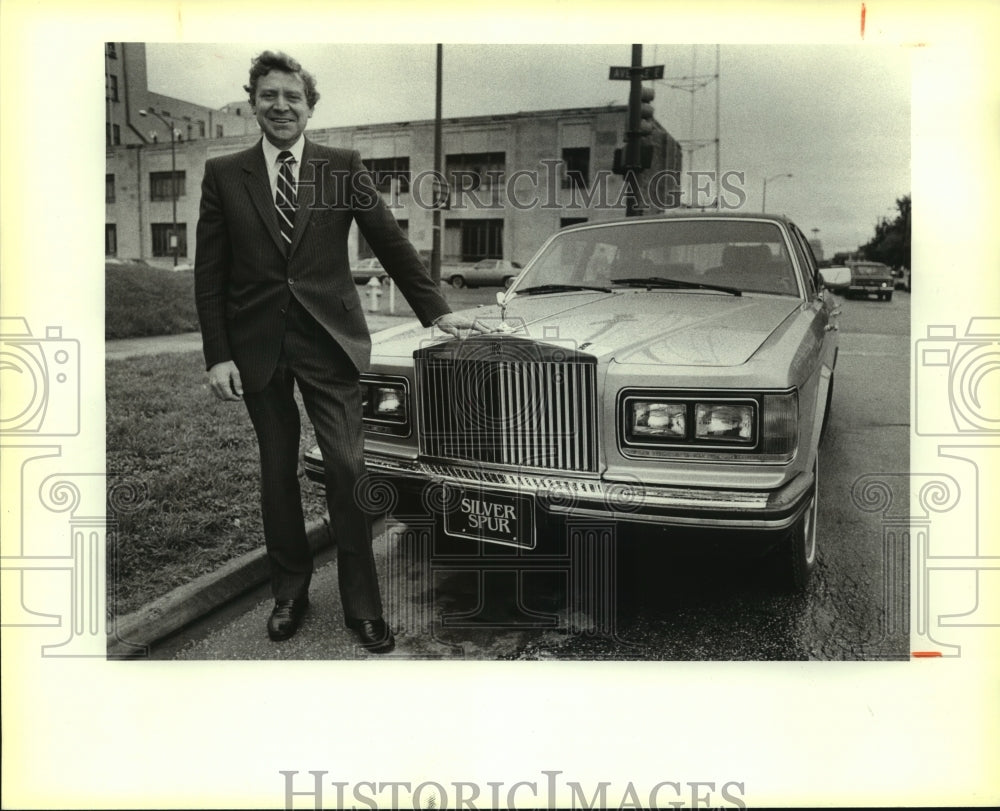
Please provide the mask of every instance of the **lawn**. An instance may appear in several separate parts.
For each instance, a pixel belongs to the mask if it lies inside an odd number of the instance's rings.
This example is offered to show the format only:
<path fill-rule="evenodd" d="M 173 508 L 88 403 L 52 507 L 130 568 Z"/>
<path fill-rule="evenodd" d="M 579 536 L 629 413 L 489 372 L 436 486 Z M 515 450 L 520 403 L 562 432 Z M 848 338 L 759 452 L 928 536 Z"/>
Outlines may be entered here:
<path fill-rule="evenodd" d="M 115 615 L 125 614 L 241 554 L 263 545 L 259 503 L 259 464 L 254 433 L 243 403 L 218 401 L 208 390 L 200 352 L 183 352 L 134 358 L 106 363 L 108 508 L 108 608 Z M 307 520 L 321 517 L 326 511 L 319 488 L 301 476 Z M 302 451 L 314 445 L 311 425 L 303 418 Z"/>
<path fill-rule="evenodd" d="M 194 296 L 194 280 L 192 271 L 171 271 L 154 268 L 143 264 L 105 265 L 105 338 L 127 338 L 184 333 L 198 330 L 198 325 Z"/>

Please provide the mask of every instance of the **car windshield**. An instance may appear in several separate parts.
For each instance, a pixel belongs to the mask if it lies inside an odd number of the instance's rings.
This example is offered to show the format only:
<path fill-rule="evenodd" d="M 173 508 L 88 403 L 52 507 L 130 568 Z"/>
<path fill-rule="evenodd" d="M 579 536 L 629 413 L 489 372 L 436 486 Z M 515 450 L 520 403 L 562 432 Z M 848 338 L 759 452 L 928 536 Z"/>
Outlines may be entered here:
<path fill-rule="evenodd" d="M 889 267 L 882 265 L 856 265 L 854 269 L 857 274 L 863 276 L 872 276 L 889 275 Z"/>
<path fill-rule="evenodd" d="M 553 292 L 564 292 L 567 286 L 605 287 L 617 283 L 616 290 L 641 285 L 637 280 L 650 280 L 656 289 L 703 291 L 712 287 L 730 288 L 747 292 L 798 295 L 798 286 L 781 228 L 774 222 L 720 219 L 652 220 L 612 224 L 572 230 L 557 234 L 522 277 L 514 291 L 552 286 Z"/>

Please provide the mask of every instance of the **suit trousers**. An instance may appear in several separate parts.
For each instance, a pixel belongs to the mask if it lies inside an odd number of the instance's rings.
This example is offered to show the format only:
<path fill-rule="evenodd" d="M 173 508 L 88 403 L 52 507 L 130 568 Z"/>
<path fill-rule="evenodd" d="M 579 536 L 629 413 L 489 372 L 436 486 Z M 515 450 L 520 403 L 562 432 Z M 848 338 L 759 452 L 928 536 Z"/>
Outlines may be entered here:
<path fill-rule="evenodd" d="M 312 554 L 307 541 L 298 475 L 300 432 L 300 417 L 293 390 L 297 385 L 323 457 L 327 505 L 337 550 L 339 587 L 345 618 L 374 619 L 382 616 L 381 598 L 372 548 L 372 520 L 355 499 L 355 486 L 364 474 L 362 404 L 359 372 L 338 344 L 293 296 L 289 304 L 280 360 L 272 378 L 262 391 L 244 394 L 244 400 L 258 439 L 260 455 L 262 516 L 274 598 L 281 600 L 306 596 L 313 568 Z"/>

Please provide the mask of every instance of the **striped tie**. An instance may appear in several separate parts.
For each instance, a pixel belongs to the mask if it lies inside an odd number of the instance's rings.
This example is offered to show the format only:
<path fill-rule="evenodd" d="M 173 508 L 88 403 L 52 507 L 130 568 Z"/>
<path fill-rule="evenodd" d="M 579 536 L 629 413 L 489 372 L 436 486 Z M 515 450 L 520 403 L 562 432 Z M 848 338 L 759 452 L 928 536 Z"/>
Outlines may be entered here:
<path fill-rule="evenodd" d="M 294 213 L 296 205 L 296 197 L 295 182 L 292 170 L 292 165 L 295 161 L 292 153 L 286 150 L 279 153 L 278 158 L 280 165 L 276 187 L 275 204 L 278 215 L 279 230 L 286 245 L 290 245 L 292 241 Z"/>

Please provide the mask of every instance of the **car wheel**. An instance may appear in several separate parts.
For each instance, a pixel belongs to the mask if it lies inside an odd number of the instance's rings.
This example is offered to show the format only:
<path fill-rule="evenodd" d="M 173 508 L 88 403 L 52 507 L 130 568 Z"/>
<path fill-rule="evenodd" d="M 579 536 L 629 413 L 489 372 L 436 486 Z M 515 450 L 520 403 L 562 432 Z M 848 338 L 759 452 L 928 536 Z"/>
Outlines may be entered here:
<path fill-rule="evenodd" d="M 457 289 L 462 289 L 465 285 L 465 279 L 461 276 L 457 275 L 451 277 L 449 281 L 452 286 Z"/>
<path fill-rule="evenodd" d="M 884 297 L 884 301 L 889 302 L 892 300 L 893 294 L 891 291 L 887 293 L 886 293 Z"/>
<path fill-rule="evenodd" d="M 513 282 L 514 278 L 513 276 L 507 276 L 503 278 L 503 283 L 502 285 L 504 289 L 508 289 Z"/>
<path fill-rule="evenodd" d="M 778 550 L 777 572 L 778 586 L 782 591 L 798 593 L 804 591 L 815 567 L 817 551 L 818 486 L 819 456 L 818 451 L 814 465 L 814 485 L 808 506 Z"/>

